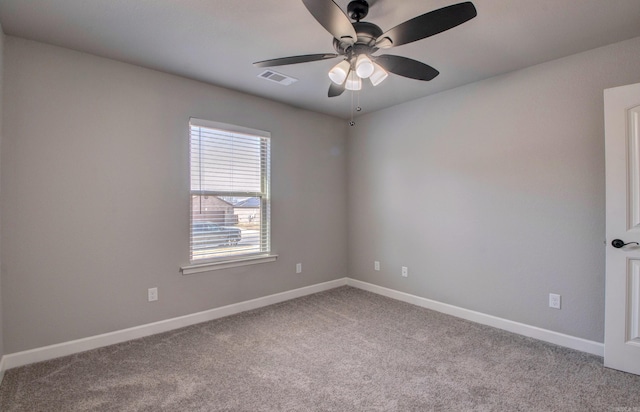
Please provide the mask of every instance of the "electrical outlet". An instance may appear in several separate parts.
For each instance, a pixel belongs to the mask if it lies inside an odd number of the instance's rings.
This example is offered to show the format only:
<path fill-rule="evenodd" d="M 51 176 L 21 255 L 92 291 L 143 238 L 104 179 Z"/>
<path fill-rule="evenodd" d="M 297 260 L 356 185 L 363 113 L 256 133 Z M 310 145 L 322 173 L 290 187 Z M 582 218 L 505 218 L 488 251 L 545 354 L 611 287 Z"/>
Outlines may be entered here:
<path fill-rule="evenodd" d="M 378 261 L 374 261 L 374 270 L 376 271 L 380 271 L 380 262 Z"/>
<path fill-rule="evenodd" d="M 298 274 L 302 272 L 302 265 L 301 263 L 297 263 L 296 266 L 296 273 Z"/>
<path fill-rule="evenodd" d="M 550 293 L 549 296 L 549 307 L 557 309 L 561 309 L 561 295 L 552 293 Z"/>
<path fill-rule="evenodd" d="M 158 288 L 156 287 L 152 288 L 149 288 L 148 291 L 148 300 L 149 302 L 158 300 Z"/>
<path fill-rule="evenodd" d="M 402 277 L 408 277 L 408 267 L 403 266 L 401 271 Z"/>

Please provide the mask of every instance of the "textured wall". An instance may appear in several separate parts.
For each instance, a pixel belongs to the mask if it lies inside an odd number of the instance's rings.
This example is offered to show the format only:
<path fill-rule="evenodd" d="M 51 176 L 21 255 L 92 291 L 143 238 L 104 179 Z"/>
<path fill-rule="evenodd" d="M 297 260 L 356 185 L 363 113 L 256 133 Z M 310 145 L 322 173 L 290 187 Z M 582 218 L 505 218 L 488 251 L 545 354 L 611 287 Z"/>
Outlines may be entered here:
<path fill-rule="evenodd" d="M 640 81 L 640 37 L 493 78 L 364 116 L 349 135 L 349 274 L 354 278 L 484 313 L 600 342 L 604 332 L 604 213 L 605 209 L 603 89 Z M 561 311 L 548 308 L 548 293 L 561 293 L 564 303 Z M 409 278 L 400 277 L 401 266 L 409 266 Z M 382 271 L 373 271 L 373 260 L 381 261 Z"/>
<path fill-rule="evenodd" d="M 346 276 L 346 125 L 343 121 L 209 85 L 118 62 L 8 36 L 5 43 L 5 131 L 2 158 L 3 221 L 2 244 L 5 352 L 11 353 L 175 317 Z M 178 267 L 188 263 L 189 220 L 188 121 L 190 116 L 270 131 L 272 135 L 272 245 L 280 257 L 276 262 L 187 276 L 180 275 Z M 147 303 L 147 287 L 159 287 L 159 302 Z M 303 274 L 295 274 L 296 262 L 303 262 Z"/>

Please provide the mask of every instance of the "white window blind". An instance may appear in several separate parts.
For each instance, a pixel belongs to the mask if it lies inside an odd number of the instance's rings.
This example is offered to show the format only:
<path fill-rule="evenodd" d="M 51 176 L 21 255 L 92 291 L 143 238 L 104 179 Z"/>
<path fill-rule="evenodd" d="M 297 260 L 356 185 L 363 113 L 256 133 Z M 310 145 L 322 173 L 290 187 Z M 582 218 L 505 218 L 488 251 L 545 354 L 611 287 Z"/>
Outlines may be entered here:
<path fill-rule="evenodd" d="M 202 262 L 260 254 L 270 253 L 270 208 L 269 195 L 270 173 L 270 134 L 267 132 L 192 118 L 190 122 L 191 184 L 191 209 L 190 242 L 191 262 Z"/>

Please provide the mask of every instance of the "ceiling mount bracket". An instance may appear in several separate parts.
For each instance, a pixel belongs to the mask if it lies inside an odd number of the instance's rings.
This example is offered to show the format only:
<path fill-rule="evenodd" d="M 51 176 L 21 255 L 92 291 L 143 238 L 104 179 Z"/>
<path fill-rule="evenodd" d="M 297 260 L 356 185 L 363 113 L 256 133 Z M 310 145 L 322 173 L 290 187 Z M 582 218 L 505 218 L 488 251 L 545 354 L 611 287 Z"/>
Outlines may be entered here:
<path fill-rule="evenodd" d="M 365 0 L 352 0 L 348 5 L 347 11 L 350 18 L 358 22 L 367 16 L 369 8 L 369 3 Z"/>

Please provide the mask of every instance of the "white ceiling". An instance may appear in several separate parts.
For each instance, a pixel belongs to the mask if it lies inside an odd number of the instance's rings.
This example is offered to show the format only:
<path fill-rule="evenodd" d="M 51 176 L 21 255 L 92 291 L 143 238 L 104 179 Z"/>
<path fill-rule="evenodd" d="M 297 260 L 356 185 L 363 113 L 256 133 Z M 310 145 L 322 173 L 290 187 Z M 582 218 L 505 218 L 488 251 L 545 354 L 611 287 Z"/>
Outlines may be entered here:
<path fill-rule="evenodd" d="M 329 60 L 273 68 L 300 81 L 290 86 L 283 86 L 256 77 L 264 70 L 253 66 L 252 62 L 274 58 L 317 53 L 333 53 L 332 38 L 310 14 L 300 0 L 0 0 L 0 23 L 6 34 L 36 40 L 167 72 L 283 102 L 299 107 L 345 118 L 351 116 L 351 92 L 335 98 L 327 98 L 329 82 L 327 71 L 340 60 Z M 429 83 L 392 75 L 379 86 L 364 85 L 359 97 L 363 114 L 496 75 L 630 38 L 640 36 L 640 0 L 473 0 L 479 15 L 467 23 L 429 38 L 385 51 L 422 61 L 438 69 L 441 74 Z M 370 0 L 370 13 L 364 20 L 377 24 L 385 31 L 413 17 L 463 0 Z M 348 0 L 335 0 L 345 11 Z"/>

